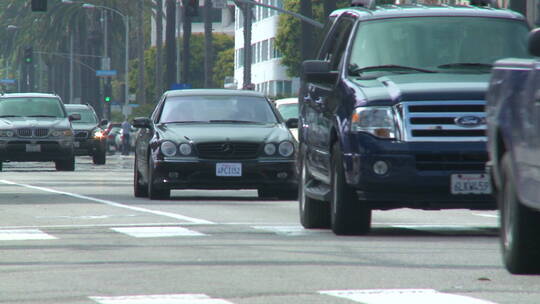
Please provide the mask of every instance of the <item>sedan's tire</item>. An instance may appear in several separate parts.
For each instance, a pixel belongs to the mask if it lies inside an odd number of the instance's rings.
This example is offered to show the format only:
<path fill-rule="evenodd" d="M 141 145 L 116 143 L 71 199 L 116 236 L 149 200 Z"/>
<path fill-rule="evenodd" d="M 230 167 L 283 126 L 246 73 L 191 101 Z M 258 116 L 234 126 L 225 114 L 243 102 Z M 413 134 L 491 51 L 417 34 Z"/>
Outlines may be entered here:
<path fill-rule="evenodd" d="M 93 156 L 93 163 L 97 165 L 104 165 L 106 162 L 106 151 L 105 147 L 100 146 L 98 148 Z"/>
<path fill-rule="evenodd" d="M 57 171 L 74 171 L 75 169 L 75 156 L 73 155 L 68 159 L 56 161 L 55 162 L 55 167 Z"/>
<path fill-rule="evenodd" d="M 297 200 L 298 198 L 298 191 L 296 190 L 280 190 L 282 191 L 277 191 L 277 192 L 276 196 L 278 200 Z"/>
<path fill-rule="evenodd" d="M 540 212 L 533 210 L 522 204 L 516 192 L 516 180 L 514 174 L 513 165 L 509 154 L 507 153 L 502 157 L 501 168 L 502 188 L 497 195 L 497 199 L 500 212 L 500 238 L 504 263 L 509 272 L 515 274 L 540 274 L 540 242 L 538 242 L 538 235 L 540 235 Z"/>
<path fill-rule="evenodd" d="M 318 228 L 330 228 L 330 203 L 313 199 L 307 196 L 305 190 L 306 185 L 309 180 L 309 176 L 305 164 L 305 160 L 301 158 L 301 168 L 298 192 L 299 205 L 300 221 L 303 227 L 307 229 Z"/>
<path fill-rule="evenodd" d="M 134 196 L 137 197 L 148 197 L 148 185 L 146 184 L 141 183 L 140 173 L 137 167 L 137 156 L 135 156 L 134 167 L 134 179 L 133 183 L 134 189 Z"/>
<path fill-rule="evenodd" d="M 272 198 L 277 197 L 276 191 L 271 190 L 273 189 L 263 188 L 258 188 L 257 191 L 258 197 L 261 199 L 268 199 Z"/>
<path fill-rule="evenodd" d="M 358 201 L 357 195 L 354 189 L 347 184 L 345 180 L 341 149 L 339 143 L 335 143 L 332 148 L 332 170 L 331 183 L 332 187 L 331 204 L 331 224 L 333 232 L 337 235 L 363 235 L 369 232 L 371 224 L 371 209 L 367 207 L 365 202 Z"/>
<path fill-rule="evenodd" d="M 152 200 L 165 200 L 170 198 L 170 189 L 157 189 L 153 183 L 154 177 L 153 161 L 151 157 L 150 158 L 148 162 L 148 189 L 147 187 L 148 197 Z"/>

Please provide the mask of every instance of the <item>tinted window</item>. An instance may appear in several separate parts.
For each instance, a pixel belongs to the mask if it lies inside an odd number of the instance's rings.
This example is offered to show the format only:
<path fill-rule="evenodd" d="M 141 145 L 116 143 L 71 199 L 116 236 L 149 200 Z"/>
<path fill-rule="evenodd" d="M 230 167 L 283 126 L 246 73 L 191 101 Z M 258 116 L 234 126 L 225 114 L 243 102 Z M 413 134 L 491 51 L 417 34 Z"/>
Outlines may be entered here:
<path fill-rule="evenodd" d="M 0 99 L 0 116 L 41 116 L 64 117 L 65 115 L 61 103 L 57 98 L 35 97 L 14 97 L 10 98 Z"/>
<path fill-rule="evenodd" d="M 207 122 L 223 120 L 257 122 L 258 123 L 273 123 L 277 122 L 276 117 L 266 99 L 258 97 L 244 96 L 184 96 L 180 97 L 170 97 L 165 100 L 159 123 L 199 121 Z"/>
<path fill-rule="evenodd" d="M 85 108 L 78 108 L 78 109 L 66 107 L 68 114 L 72 114 L 77 113 L 81 115 L 81 120 L 77 121 L 73 121 L 72 123 L 97 123 L 97 118 L 95 114 L 91 109 Z"/>

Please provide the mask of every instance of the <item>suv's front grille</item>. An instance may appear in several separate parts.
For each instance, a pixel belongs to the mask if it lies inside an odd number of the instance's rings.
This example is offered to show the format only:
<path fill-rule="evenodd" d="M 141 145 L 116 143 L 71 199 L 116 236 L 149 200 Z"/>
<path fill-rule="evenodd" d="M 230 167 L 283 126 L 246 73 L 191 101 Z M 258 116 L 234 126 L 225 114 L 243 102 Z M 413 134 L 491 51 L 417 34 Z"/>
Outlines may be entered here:
<path fill-rule="evenodd" d="M 442 171 L 446 170 L 451 171 L 485 171 L 485 164 L 488 159 L 487 153 L 464 153 L 448 153 L 426 154 L 419 154 L 415 156 L 417 170 L 424 171 Z"/>
<path fill-rule="evenodd" d="M 242 143 L 220 142 L 215 143 L 208 143 L 198 144 L 197 148 L 199 155 L 199 157 L 203 158 L 216 159 L 249 159 L 256 158 L 259 150 L 260 144 L 256 143 Z"/>
<path fill-rule="evenodd" d="M 47 128 L 22 128 L 17 130 L 17 135 L 20 137 L 47 137 L 49 133 L 49 129 Z"/>
<path fill-rule="evenodd" d="M 87 138 L 89 133 L 87 132 L 89 131 L 76 131 L 75 134 L 75 138 L 82 139 Z"/>
<path fill-rule="evenodd" d="M 485 101 L 473 100 L 471 101 L 432 101 L 404 102 L 400 104 L 403 126 L 403 140 L 410 142 L 455 141 L 486 141 L 486 131 L 484 107 L 485 107 Z"/>

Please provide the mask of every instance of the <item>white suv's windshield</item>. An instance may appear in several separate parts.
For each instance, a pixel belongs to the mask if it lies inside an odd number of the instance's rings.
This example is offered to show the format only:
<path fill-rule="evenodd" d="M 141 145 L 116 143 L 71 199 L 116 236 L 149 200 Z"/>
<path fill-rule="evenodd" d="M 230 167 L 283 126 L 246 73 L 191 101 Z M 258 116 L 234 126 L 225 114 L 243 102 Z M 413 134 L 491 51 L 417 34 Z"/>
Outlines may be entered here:
<path fill-rule="evenodd" d="M 12 97 L 8 98 L 0 99 L 0 117 L 57 117 L 64 118 L 65 114 L 62 108 L 61 102 L 56 98 L 38 97 Z"/>
<path fill-rule="evenodd" d="M 527 51 L 527 39 L 528 29 L 524 23 L 506 19 L 471 17 L 426 17 L 422 18 L 401 18 L 367 21 L 360 24 L 355 36 L 353 43 L 352 53 L 349 62 L 349 70 L 351 74 L 358 75 L 368 72 L 379 72 L 387 69 L 415 72 L 426 72 L 418 69 L 441 72 L 466 69 L 476 71 L 488 72 L 491 65 L 495 60 L 508 57 L 526 58 L 530 57 Z"/>

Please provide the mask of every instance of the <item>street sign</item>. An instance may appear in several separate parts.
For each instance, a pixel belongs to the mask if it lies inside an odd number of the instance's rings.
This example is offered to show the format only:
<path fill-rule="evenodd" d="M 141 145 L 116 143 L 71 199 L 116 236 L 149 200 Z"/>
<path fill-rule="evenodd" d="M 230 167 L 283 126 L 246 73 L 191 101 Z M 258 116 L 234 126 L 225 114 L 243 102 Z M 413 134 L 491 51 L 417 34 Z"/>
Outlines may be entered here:
<path fill-rule="evenodd" d="M 176 90 L 191 89 L 192 87 L 192 85 L 188 83 L 174 83 L 176 84 L 172 84 L 170 89 L 172 90 Z"/>
<path fill-rule="evenodd" d="M 16 83 L 16 79 L 0 79 L 0 83 L 5 84 L 14 84 Z"/>
<path fill-rule="evenodd" d="M 118 75 L 116 70 L 96 70 L 96 76 L 99 77 L 110 77 Z"/>

